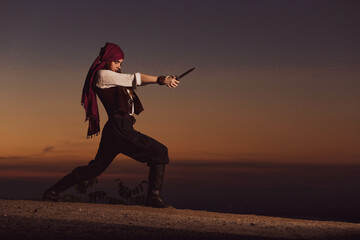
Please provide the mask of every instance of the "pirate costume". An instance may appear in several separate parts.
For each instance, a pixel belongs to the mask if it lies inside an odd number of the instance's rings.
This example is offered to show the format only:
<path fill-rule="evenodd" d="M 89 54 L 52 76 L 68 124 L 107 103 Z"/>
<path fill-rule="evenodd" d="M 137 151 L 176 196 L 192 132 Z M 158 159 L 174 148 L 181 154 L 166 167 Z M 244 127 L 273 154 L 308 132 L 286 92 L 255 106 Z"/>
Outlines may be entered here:
<path fill-rule="evenodd" d="M 124 59 L 124 54 L 120 47 L 111 43 L 106 43 L 89 70 L 83 89 L 82 102 L 86 112 L 86 120 L 90 121 L 87 134 L 88 138 L 98 135 L 100 131 L 99 122 L 99 116 L 96 97 L 97 94 L 105 108 L 108 116 L 108 120 L 104 126 L 98 151 L 94 160 L 90 161 L 87 165 L 77 167 L 70 173 L 61 179 L 44 193 L 43 200 L 57 201 L 61 201 L 60 193 L 80 182 L 94 178 L 100 175 L 110 164 L 115 157 L 120 153 L 130 157 L 140 162 L 145 163 L 150 167 L 146 205 L 154 207 L 167 207 L 160 193 L 164 177 L 165 166 L 169 161 L 168 152 L 167 147 L 150 137 L 134 130 L 133 125 L 135 121 L 133 114 L 139 115 L 143 110 L 142 105 L 134 90 L 137 86 L 141 85 L 141 73 L 129 74 L 119 73 L 105 69 L 107 63 L 113 61 Z M 163 85 L 165 79 L 164 75 L 157 78 L 157 84 Z"/>

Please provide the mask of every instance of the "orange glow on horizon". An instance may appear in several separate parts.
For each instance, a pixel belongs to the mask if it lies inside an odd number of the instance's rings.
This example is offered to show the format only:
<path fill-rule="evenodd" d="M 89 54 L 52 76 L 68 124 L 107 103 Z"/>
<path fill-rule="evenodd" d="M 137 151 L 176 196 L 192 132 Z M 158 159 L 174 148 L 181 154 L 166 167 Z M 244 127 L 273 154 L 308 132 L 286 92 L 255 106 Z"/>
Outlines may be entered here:
<path fill-rule="evenodd" d="M 212 82 L 201 94 L 192 86 L 185 84 L 174 91 L 154 86 L 139 88 L 139 95 L 145 108 L 134 127 L 138 130 L 154 138 L 168 146 L 171 159 L 235 160 L 246 158 L 256 160 L 260 155 L 262 159 L 271 159 L 275 156 L 283 156 L 284 161 L 295 156 L 304 158 L 320 156 L 349 156 L 353 159 L 357 159 L 359 154 L 360 131 L 359 127 L 360 115 L 352 110 L 356 105 L 352 96 L 339 98 L 338 101 L 332 100 L 333 92 L 338 91 L 335 84 L 338 78 L 345 79 L 341 84 L 351 86 L 354 76 L 360 77 L 360 72 L 356 69 L 337 70 L 333 69 L 324 69 L 270 68 L 247 68 L 228 71 L 226 78 L 241 78 L 231 89 L 216 88 Z M 85 138 L 87 123 L 84 123 L 84 112 L 79 102 L 79 91 L 72 91 L 65 97 L 60 86 L 35 97 L 29 97 L 25 89 L 20 90 L 17 100 L 11 104 L 3 104 L 6 114 L 2 115 L 3 137 L 0 141 L 1 158 L 33 155 L 41 161 L 46 161 L 47 157 L 58 157 L 54 164 L 62 163 L 61 157 L 67 154 L 77 158 L 94 159 L 101 136 L 89 140 Z M 18 86 L 10 81 L 9 91 L 4 92 L 5 97 L 12 99 L 11 93 Z M 100 102 L 101 127 L 105 124 L 107 117 Z M 206 80 L 198 76 L 196 83 L 208 81 L 216 82 L 215 72 L 210 74 L 212 79 Z M 30 100 L 37 107 L 30 111 L 28 107 L 19 104 Z M 167 99 L 176 108 L 169 108 L 168 104 L 163 104 L 163 99 Z M 328 92 L 319 92 L 324 86 L 328 86 Z M 78 81 L 76 89 L 81 89 L 82 82 Z M 39 77 L 40 72 L 34 71 L 33 75 Z M 75 75 L 79 73 L 69 71 L 68 75 Z M 55 96 L 59 101 L 50 101 Z M 62 81 L 60 76 L 54 82 Z M 294 88 L 284 91 L 285 87 Z M 269 90 L 276 86 L 276 90 Z"/>

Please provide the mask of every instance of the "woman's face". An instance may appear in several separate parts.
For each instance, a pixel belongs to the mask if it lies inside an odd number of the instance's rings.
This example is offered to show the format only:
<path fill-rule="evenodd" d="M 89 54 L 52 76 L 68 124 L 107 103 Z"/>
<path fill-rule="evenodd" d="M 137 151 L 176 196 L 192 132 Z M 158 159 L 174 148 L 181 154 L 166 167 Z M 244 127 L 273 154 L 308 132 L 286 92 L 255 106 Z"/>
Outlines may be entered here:
<path fill-rule="evenodd" d="M 120 74 L 121 70 L 121 66 L 123 61 L 123 59 L 120 59 L 120 60 L 108 62 L 107 65 L 107 69 L 115 72 L 119 72 Z"/>

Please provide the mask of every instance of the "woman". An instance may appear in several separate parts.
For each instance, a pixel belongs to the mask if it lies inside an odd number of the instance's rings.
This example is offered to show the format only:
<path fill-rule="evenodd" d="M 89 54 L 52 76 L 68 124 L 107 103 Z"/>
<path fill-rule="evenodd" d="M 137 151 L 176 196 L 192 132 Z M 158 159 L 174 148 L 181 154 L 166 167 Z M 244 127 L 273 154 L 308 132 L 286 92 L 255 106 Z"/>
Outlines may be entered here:
<path fill-rule="evenodd" d="M 82 103 L 86 112 L 86 120 L 89 120 L 89 126 L 87 136 L 92 137 L 100 133 L 98 108 L 97 105 L 96 94 L 98 95 L 105 108 L 109 118 L 103 129 L 101 140 L 98 151 L 94 160 L 90 161 L 88 165 L 77 167 L 72 172 L 61 179 L 44 193 L 43 200 L 60 201 L 61 199 L 59 194 L 69 188 L 81 181 L 92 179 L 100 175 L 110 164 L 115 157 L 120 153 L 124 154 L 140 162 L 146 163 L 150 167 L 146 205 L 149 206 L 162 208 L 167 206 L 162 198 L 160 193 L 164 176 L 165 166 L 169 161 L 167 147 L 151 138 L 133 129 L 133 125 L 135 122 L 134 113 L 138 115 L 143 109 L 141 103 L 134 90 L 138 86 L 155 83 L 173 88 L 178 87 L 179 81 L 173 76 L 152 76 L 138 73 L 132 74 L 125 74 L 121 73 L 121 65 L 124 59 L 124 54 L 120 47 L 115 44 L 110 43 L 106 43 L 92 65 L 87 75 L 84 86 L 82 96 Z"/>

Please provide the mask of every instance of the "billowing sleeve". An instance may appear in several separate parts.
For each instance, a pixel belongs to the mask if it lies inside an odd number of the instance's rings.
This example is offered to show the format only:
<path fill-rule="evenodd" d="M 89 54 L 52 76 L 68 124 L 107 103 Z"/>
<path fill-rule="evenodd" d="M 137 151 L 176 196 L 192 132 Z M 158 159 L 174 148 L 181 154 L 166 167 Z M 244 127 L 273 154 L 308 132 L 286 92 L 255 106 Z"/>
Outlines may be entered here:
<path fill-rule="evenodd" d="M 135 87 L 141 85 L 141 74 L 139 73 L 129 74 L 123 73 L 119 73 L 109 70 L 99 70 L 96 74 L 95 78 L 96 80 L 96 86 L 100 88 L 108 88 L 117 86 L 130 87 Z"/>

